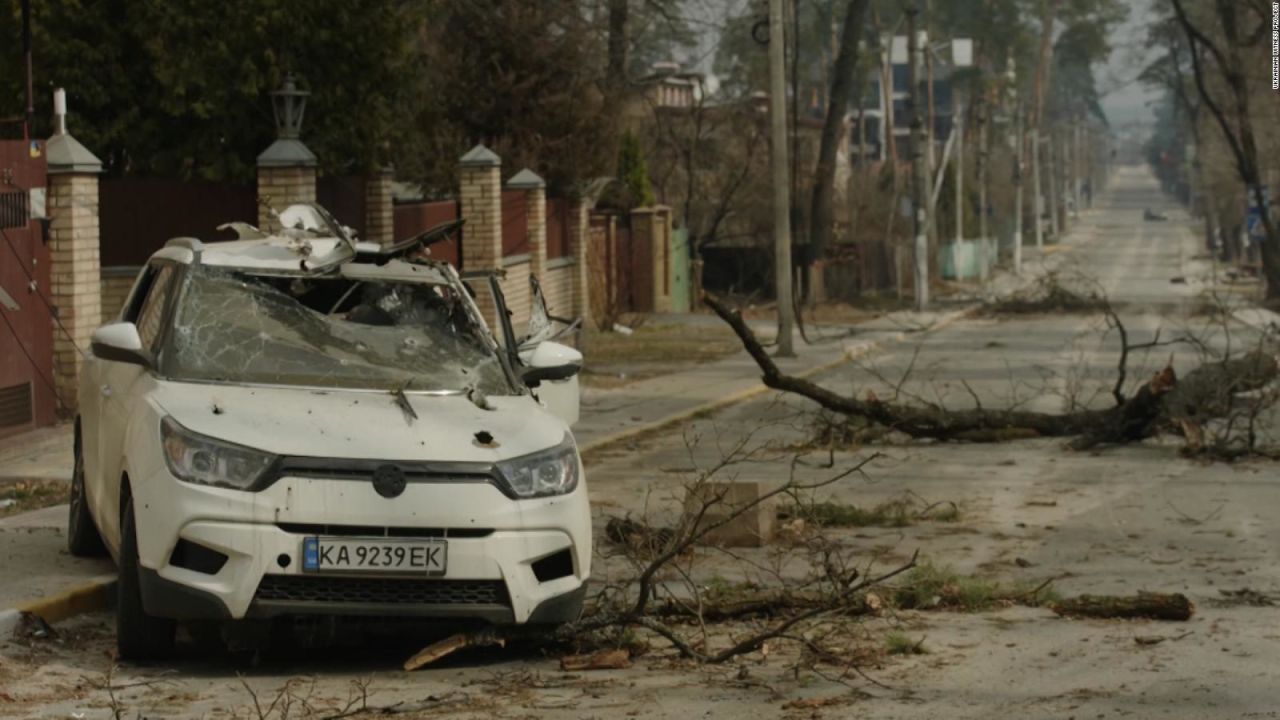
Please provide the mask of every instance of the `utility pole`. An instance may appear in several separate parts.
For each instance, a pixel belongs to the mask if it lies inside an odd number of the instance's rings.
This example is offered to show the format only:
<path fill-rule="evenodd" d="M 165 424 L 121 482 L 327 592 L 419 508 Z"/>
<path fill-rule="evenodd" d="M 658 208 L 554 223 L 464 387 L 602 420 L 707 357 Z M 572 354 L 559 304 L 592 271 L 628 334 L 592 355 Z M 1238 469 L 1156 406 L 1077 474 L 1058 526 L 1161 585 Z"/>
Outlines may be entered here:
<path fill-rule="evenodd" d="M 990 101 L 987 97 L 983 102 L 977 118 L 979 124 L 978 133 L 978 150 L 976 162 L 976 179 L 979 194 L 978 233 L 981 262 L 980 267 L 980 279 L 984 284 L 988 279 L 993 260 L 989 235 L 989 220 L 987 215 L 989 172 L 989 147 Z"/>
<path fill-rule="evenodd" d="M 906 9 L 908 24 L 908 44 L 909 64 L 908 71 L 911 141 L 912 182 L 914 219 L 914 276 L 915 310 L 925 311 L 929 303 L 929 245 L 928 240 L 930 192 L 926 155 L 928 139 L 925 130 L 921 110 L 919 79 L 922 51 L 917 34 L 917 17 L 919 10 L 915 0 L 909 0 Z"/>
<path fill-rule="evenodd" d="M 956 136 L 955 152 L 955 181 L 954 185 L 955 197 L 955 242 L 958 243 L 964 240 L 963 186 L 964 180 L 964 148 L 963 105 L 957 101 L 953 113 L 953 124 L 952 131 Z M 953 93 L 959 93 L 953 89 Z"/>
<path fill-rule="evenodd" d="M 978 234 L 984 243 L 988 237 L 989 219 L 987 215 L 989 172 L 989 161 L 990 149 L 989 145 L 990 107 L 990 98 L 985 98 L 977 117 L 978 126 L 978 148 L 976 162 L 976 178 L 979 196 Z"/>
<path fill-rule="evenodd" d="M 1051 124 L 1048 129 L 1046 160 L 1047 160 L 1048 196 L 1050 223 L 1050 227 L 1054 242 L 1060 242 L 1064 223 L 1060 223 L 1058 209 L 1059 191 L 1058 164 L 1056 134 Z"/>
<path fill-rule="evenodd" d="M 777 356 L 794 357 L 793 338 L 794 312 L 792 296 L 792 264 L 790 220 L 790 190 L 786 109 L 785 44 L 783 0 L 769 0 L 769 42 L 771 149 L 771 162 L 773 193 L 773 216 L 775 251 L 775 285 L 778 313 Z"/>
<path fill-rule="evenodd" d="M 1081 165 L 1080 161 L 1081 147 L 1081 141 L 1080 122 L 1077 120 L 1072 123 L 1071 130 L 1071 188 L 1073 204 L 1076 218 L 1078 221 L 1082 209 L 1081 178 Z"/>
<path fill-rule="evenodd" d="M 1021 275 L 1022 269 L 1024 179 L 1023 174 L 1024 139 L 1023 112 L 1019 103 L 1015 108 L 1015 147 L 1013 169 L 1013 181 L 1015 189 L 1013 243 L 1013 261 L 1015 275 Z"/>
<path fill-rule="evenodd" d="M 1043 249 L 1043 228 L 1042 224 L 1043 210 L 1043 202 L 1041 182 L 1040 153 L 1040 134 L 1038 124 L 1034 124 L 1031 128 L 1030 148 L 1031 152 L 1031 170 L 1033 177 L 1032 187 L 1033 197 L 1033 216 L 1034 234 L 1037 249 Z"/>

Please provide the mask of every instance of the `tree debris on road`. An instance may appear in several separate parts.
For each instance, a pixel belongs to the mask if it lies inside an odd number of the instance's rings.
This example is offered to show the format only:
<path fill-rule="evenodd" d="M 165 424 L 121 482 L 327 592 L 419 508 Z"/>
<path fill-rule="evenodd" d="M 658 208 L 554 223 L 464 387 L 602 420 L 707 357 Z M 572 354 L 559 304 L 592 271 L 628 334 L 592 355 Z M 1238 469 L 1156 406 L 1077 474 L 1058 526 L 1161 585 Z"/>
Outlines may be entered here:
<path fill-rule="evenodd" d="M 1158 593 L 1140 592 L 1132 596 L 1116 596 L 1084 595 L 1059 601 L 1051 606 L 1055 613 L 1063 617 L 1111 619 L 1148 619 L 1178 621 L 1190 620 L 1194 612 L 1194 604 L 1182 593 Z"/>
<path fill-rule="evenodd" d="M 704 302 L 731 327 L 763 373 L 763 384 L 773 389 L 798 394 L 816 402 L 825 409 L 901 432 L 915 438 L 977 442 L 997 442 L 1025 436 L 1072 437 L 1070 448 L 1082 451 L 1101 444 L 1127 444 L 1151 437 L 1163 429 L 1176 429 L 1170 418 L 1192 415 L 1197 423 L 1220 416 L 1235 406 L 1231 400 L 1238 394 L 1267 386 L 1280 374 L 1275 356 L 1260 349 L 1200 365 L 1179 381 L 1171 365 L 1162 369 L 1127 399 L 1116 390 L 1117 405 L 1103 409 L 1079 409 L 1057 414 L 1022 410 L 984 408 L 980 403 L 972 409 L 949 409 L 936 405 L 913 405 L 881 400 L 869 391 L 864 399 L 835 392 L 812 381 L 783 373 L 736 310 L 711 294 L 704 294 Z M 1151 343 L 1131 345 L 1115 313 L 1108 310 L 1109 321 L 1121 330 L 1123 345 L 1119 386 L 1123 385 L 1124 359 L 1131 350 L 1163 344 L 1158 338 Z"/>
<path fill-rule="evenodd" d="M 568 672 L 608 669 L 622 669 L 629 668 L 631 664 L 629 652 L 625 649 L 617 649 L 613 650 L 607 650 L 585 655 L 573 655 L 562 657 L 560 663 L 561 670 Z"/>
<path fill-rule="evenodd" d="M 458 633 L 436 642 L 428 646 L 404 662 L 403 667 L 405 671 L 412 671 L 432 663 L 457 651 L 468 647 L 493 646 L 505 647 L 506 638 L 500 635 L 492 628 L 488 628 L 472 633 Z"/>

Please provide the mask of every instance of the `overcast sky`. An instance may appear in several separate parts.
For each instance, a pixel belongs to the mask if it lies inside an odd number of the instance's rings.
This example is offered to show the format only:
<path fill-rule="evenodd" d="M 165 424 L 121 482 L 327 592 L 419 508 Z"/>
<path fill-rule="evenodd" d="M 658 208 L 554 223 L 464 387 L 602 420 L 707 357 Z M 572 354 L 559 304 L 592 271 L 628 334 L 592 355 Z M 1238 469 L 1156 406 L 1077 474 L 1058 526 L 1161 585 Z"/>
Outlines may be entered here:
<path fill-rule="evenodd" d="M 1112 38 L 1113 51 L 1110 60 L 1096 69 L 1099 90 L 1105 93 L 1102 104 L 1112 125 L 1117 127 L 1136 122 L 1145 124 L 1153 119 L 1153 112 L 1150 103 L 1157 97 L 1134 79 L 1150 61 L 1145 41 L 1150 9 L 1153 3 L 1168 0 L 1121 0 L 1131 8 L 1128 21 L 1114 31 Z M 695 19 L 702 28 L 698 46 L 686 63 L 704 72 L 710 71 L 718 35 L 713 29 L 751 4 L 752 0 L 686 0 L 686 13 Z"/>
<path fill-rule="evenodd" d="M 1117 127 L 1134 122 L 1147 122 L 1154 118 L 1150 103 L 1157 97 L 1134 79 L 1149 60 L 1150 53 L 1145 43 L 1150 8 L 1154 0 L 1123 0 L 1131 7 L 1128 21 L 1114 32 L 1112 39 L 1113 52 L 1109 62 L 1097 69 L 1099 89 L 1107 93 L 1102 103 L 1112 125 Z"/>

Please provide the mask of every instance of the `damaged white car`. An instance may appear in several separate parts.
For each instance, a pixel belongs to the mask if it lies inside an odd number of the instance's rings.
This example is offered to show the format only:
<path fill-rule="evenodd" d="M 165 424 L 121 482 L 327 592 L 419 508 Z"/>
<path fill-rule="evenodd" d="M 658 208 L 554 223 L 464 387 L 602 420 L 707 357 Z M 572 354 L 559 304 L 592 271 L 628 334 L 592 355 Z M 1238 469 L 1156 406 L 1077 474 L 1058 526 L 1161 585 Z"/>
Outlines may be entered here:
<path fill-rule="evenodd" d="M 433 238 L 421 237 L 389 249 L 358 242 L 317 205 L 299 205 L 280 214 L 285 231 L 270 236 L 240 225 L 241 240 L 213 243 L 178 238 L 153 255 L 136 282 L 118 321 L 96 330 L 80 383 L 68 546 L 77 556 L 107 551 L 118 561 L 118 650 L 125 659 L 162 658 L 174 648 L 175 620 L 232 620 L 306 615 L 407 617 L 478 621 L 501 625 L 554 625 L 575 619 L 581 612 L 591 561 L 591 523 L 583 467 L 570 429 L 578 413 L 578 351 L 544 339 L 549 322 L 539 294 L 529 335 L 517 342 L 494 277 L 461 278 L 451 266 L 427 259 L 405 260 Z M 500 325 L 491 333 L 472 294 L 487 283 Z"/>

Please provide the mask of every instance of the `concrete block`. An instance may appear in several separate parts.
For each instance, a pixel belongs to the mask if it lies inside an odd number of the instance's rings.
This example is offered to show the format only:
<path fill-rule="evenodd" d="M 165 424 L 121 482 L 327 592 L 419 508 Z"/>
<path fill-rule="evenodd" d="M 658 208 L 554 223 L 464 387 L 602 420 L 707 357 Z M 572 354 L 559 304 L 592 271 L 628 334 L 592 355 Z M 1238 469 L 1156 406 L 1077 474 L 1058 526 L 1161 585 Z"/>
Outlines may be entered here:
<path fill-rule="evenodd" d="M 728 482 L 705 482 L 687 489 L 684 502 L 685 519 L 689 520 L 706 505 L 707 509 L 703 516 L 700 527 L 718 524 L 741 510 L 738 516 L 704 536 L 704 543 L 729 547 L 760 547 L 772 541 L 775 531 L 777 506 L 776 497 L 756 502 L 769 491 L 761 482 L 732 481 Z"/>

